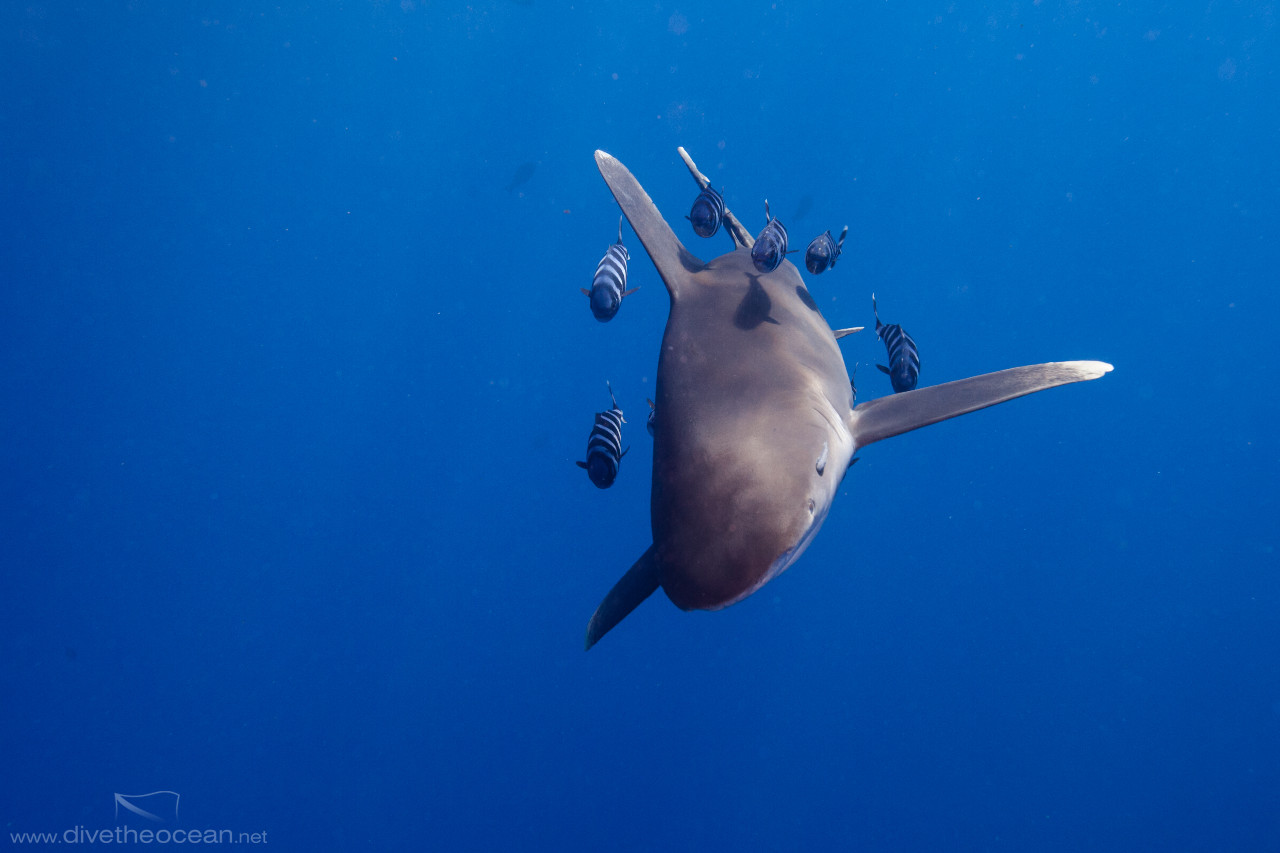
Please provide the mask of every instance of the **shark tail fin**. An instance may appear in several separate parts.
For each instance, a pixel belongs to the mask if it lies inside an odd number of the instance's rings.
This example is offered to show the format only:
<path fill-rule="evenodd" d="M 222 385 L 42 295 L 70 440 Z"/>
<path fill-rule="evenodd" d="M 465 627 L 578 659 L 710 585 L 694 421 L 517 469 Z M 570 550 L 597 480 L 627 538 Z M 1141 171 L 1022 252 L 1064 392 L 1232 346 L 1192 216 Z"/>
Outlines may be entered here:
<path fill-rule="evenodd" d="M 736 248 L 752 249 L 755 240 L 726 205 L 723 209 L 722 223 L 734 242 Z M 696 182 L 702 190 L 706 190 L 710 185 L 709 179 L 702 173 L 698 169 L 688 152 L 681 146 L 676 149 Z"/>
<path fill-rule="evenodd" d="M 883 397 L 857 405 L 848 416 L 848 426 L 854 438 L 854 451 L 874 442 L 1039 391 L 1065 384 L 1095 379 L 1112 370 L 1112 365 L 1097 361 L 1069 361 L 1047 363 L 1014 368 Z"/>
<path fill-rule="evenodd" d="M 589 649 L 655 591 L 659 585 L 658 569 L 652 544 L 614 586 L 599 605 L 590 620 L 586 632 L 585 648 Z"/>
<path fill-rule="evenodd" d="M 679 284 L 691 273 L 701 269 L 706 265 L 683 245 L 662 216 L 651 199 L 628 169 L 619 161 L 604 151 L 596 150 L 595 157 L 599 170 L 636 234 L 645 248 L 663 280 L 673 301 L 678 297 Z"/>

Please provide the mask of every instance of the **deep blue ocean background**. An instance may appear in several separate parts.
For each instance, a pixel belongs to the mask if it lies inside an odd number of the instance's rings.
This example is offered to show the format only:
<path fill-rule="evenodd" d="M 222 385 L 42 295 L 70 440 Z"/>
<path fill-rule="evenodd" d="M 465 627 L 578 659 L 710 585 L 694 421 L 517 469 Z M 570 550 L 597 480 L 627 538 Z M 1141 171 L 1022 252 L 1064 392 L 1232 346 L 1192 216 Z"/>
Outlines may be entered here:
<path fill-rule="evenodd" d="M 0 498 L 0 815 L 7 833 L 116 827 L 115 793 L 179 792 L 179 827 L 263 831 L 279 850 L 1280 850 L 1280 527 L 1276 317 L 1280 314 L 1280 99 L 1275 8 L 1266 2 L 709 3 L 399 2 L 31 2 L 0 10 Z M 587 654 L 582 632 L 599 599 L 648 544 L 650 440 L 643 429 L 669 299 L 630 229 L 632 295 L 612 323 L 596 323 L 580 293 L 615 234 L 618 210 L 591 157 L 601 147 L 624 161 L 695 253 L 728 251 L 728 238 L 699 241 L 683 219 L 696 193 L 676 146 L 684 145 L 752 232 L 763 226 L 766 196 L 800 247 L 823 230 L 851 226 L 841 264 L 808 284 L 832 325 L 872 324 L 870 296 L 920 344 L 925 385 L 1041 360 L 1103 359 L 1117 368 L 1103 379 L 1034 396 L 866 448 L 819 535 L 798 565 L 745 602 L 718 613 L 682 613 L 658 593 Z M 576 465 L 609 380 L 630 420 L 618 483 L 600 492 Z M 870 330 L 842 343 L 864 401 L 890 392 Z"/>

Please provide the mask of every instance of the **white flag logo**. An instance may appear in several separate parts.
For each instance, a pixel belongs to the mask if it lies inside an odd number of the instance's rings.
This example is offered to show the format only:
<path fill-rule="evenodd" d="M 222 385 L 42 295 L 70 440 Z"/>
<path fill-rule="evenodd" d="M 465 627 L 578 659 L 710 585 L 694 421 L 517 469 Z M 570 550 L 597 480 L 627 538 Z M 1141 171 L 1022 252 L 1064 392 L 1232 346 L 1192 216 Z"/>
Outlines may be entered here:
<path fill-rule="evenodd" d="M 179 795 L 172 791 L 158 791 L 139 795 L 130 795 L 115 793 L 115 813 L 118 822 L 121 808 L 154 822 L 164 822 L 177 819 Z"/>

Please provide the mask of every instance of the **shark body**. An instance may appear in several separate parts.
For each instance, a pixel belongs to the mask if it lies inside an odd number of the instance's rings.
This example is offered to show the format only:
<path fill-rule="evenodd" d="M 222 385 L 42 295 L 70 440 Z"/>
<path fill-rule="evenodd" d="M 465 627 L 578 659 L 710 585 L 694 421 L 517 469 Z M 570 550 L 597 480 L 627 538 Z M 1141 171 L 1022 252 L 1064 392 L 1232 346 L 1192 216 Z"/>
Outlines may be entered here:
<path fill-rule="evenodd" d="M 856 452 L 870 443 L 1047 388 L 1100 377 L 1112 366 L 1098 361 L 1057 362 L 1019 367 L 880 398 L 857 405 L 837 339 L 857 329 L 832 330 L 818 309 L 793 263 L 784 260 L 774 271 L 761 275 L 751 260 L 752 238 L 726 208 L 723 221 L 736 249 L 704 263 L 682 244 L 638 182 L 620 161 L 602 151 L 595 152 L 598 168 L 664 281 L 671 301 L 657 372 L 651 514 L 653 542 L 603 599 L 589 622 L 585 646 L 589 648 L 660 586 L 680 609 L 719 609 L 741 601 L 796 562 L 818 532 Z M 683 149 L 679 152 L 701 188 L 710 185 Z"/>

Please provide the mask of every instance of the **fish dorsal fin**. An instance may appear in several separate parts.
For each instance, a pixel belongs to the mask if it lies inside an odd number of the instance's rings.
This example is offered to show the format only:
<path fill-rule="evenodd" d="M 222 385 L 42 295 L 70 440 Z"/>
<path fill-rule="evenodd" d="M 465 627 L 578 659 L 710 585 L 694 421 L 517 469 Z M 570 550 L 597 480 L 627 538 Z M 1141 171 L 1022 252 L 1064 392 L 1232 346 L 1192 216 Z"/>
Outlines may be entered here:
<path fill-rule="evenodd" d="M 736 248 L 742 248 L 751 249 L 754 245 L 754 239 L 732 212 L 725 205 L 722 219 L 722 223 L 734 242 Z M 683 147 L 678 147 L 677 151 L 701 190 L 706 190 L 710 185 L 709 179 L 699 171 L 691 157 Z"/>
<path fill-rule="evenodd" d="M 1098 378 L 1113 369 L 1111 365 L 1096 361 L 1070 361 L 1048 363 L 1019 367 L 882 397 L 857 405 L 850 413 L 847 423 L 854 440 L 854 451 L 870 443 L 1032 393 L 1061 385 Z"/>
<path fill-rule="evenodd" d="M 672 300 L 678 298 L 680 286 L 690 274 L 703 269 L 706 265 L 680 242 L 651 199 L 632 174 L 620 161 L 603 151 L 597 149 L 595 156 L 598 168 L 631 226 L 641 241 L 667 287 Z"/>
<path fill-rule="evenodd" d="M 654 548 L 652 544 L 615 585 L 596 609 L 588 625 L 585 646 L 588 650 L 601 638 L 654 592 L 660 584 Z"/>

